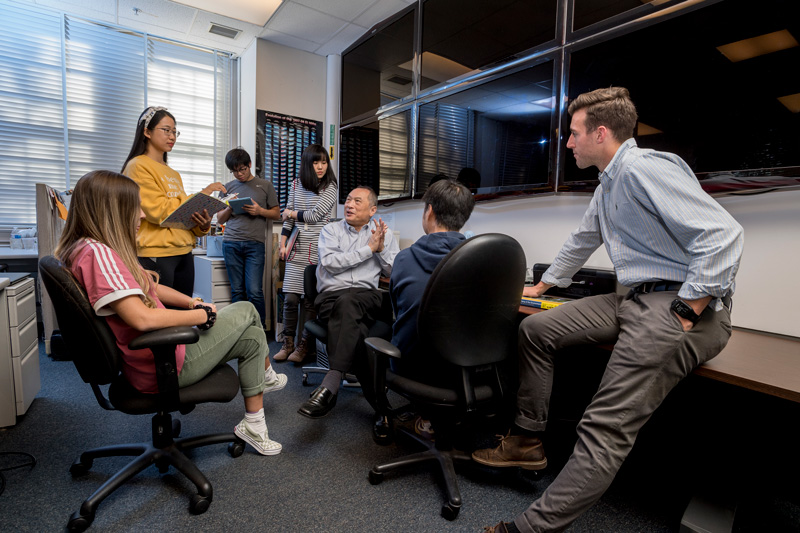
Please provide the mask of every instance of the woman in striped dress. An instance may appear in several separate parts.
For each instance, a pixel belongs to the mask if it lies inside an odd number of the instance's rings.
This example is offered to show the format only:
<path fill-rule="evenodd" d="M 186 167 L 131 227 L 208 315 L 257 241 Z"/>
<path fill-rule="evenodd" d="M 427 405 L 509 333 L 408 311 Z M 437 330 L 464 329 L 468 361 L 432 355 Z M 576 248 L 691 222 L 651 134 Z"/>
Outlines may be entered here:
<path fill-rule="evenodd" d="M 296 363 L 302 363 L 308 352 L 308 340 L 305 333 L 295 347 L 294 341 L 298 326 L 298 308 L 304 291 L 303 282 L 304 267 L 318 262 L 317 244 L 322 227 L 330 220 L 332 209 L 336 201 L 337 181 L 331 166 L 327 152 L 323 146 L 316 144 L 307 146 L 302 154 L 299 178 L 294 180 L 286 206 L 282 213 L 284 223 L 280 240 L 280 257 L 286 261 L 283 288 L 285 299 L 283 320 L 284 326 L 284 342 L 281 350 L 274 355 L 274 361 L 289 360 Z M 315 319 L 316 313 L 313 301 L 302 297 L 305 320 Z M 286 241 L 296 225 L 299 229 L 294 250 L 287 250 Z"/>

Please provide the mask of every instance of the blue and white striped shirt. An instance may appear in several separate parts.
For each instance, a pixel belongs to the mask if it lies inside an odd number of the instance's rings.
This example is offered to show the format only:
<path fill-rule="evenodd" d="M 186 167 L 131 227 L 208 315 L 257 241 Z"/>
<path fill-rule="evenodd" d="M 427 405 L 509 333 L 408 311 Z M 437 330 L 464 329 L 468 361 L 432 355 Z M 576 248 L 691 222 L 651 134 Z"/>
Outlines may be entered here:
<path fill-rule="evenodd" d="M 662 280 L 683 282 L 678 296 L 687 300 L 699 299 L 709 295 L 716 298 L 713 304 L 718 311 L 722 305 L 719 298 L 732 294 L 735 288 L 734 279 L 739 266 L 743 245 L 743 229 L 737 221 L 703 190 L 689 166 L 676 155 L 637 147 L 635 139 L 630 139 L 621 145 L 605 170 L 599 174 L 600 183 L 578 228 L 570 236 L 541 280 L 546 283 L 566 288 L 571 282 L 571 278 L 599 246 L 604 243 L 620 284 L 632 287 L 648 281 Z"/>

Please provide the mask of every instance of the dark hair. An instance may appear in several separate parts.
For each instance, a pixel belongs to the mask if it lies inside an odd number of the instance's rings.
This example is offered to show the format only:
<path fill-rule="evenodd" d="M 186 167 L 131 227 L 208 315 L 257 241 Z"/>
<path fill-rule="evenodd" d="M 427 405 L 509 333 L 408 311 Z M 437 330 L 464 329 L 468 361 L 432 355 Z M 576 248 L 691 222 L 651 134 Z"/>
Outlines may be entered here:
<path fill-rule="evenodd" d="M 306 147 L 303 151 L 301 158 L 299 177 L 302 186 L 307 190 L 317 193 L 331 185 L 335 186 L 337 182 L 328 154 L 324 147 L 318 144 L 313 144 Z M 320 179 L 318 179 L 313 167 L 313 162 L 325 160 L 328 165 L 326 174 Z"/>
<path fill-rule="evenodd" d="M 130 160 L 145 153 L 147 145 L 147 138 L 144 134 L 145 126 L 151 133 L 164 117 L 168 117 L 175 121 L 175 117 L 164 108 L 158 108 L 148 107 L 143 111 L 138 120 L 132 147 L 122 167 L 121 172 L 124 172 L 125 168 Z M 151 118 L 147 121 L 147 116 L 151 110 L 155 110 Z M 163 162 L 167 165 L 167 153 L 163 153 Z"/>
<path fill-rule="evenodd" d="M 251 159 L 247 151 L 240 147 L 236 147 L 228 152 L 225 157 L 225 162 L 226 166 L 229 170 L 233 171 L 242 166 L 247 166 L 248 168 L 251 164 Z"/>
<path fill-rule="evenodd" d="M 422 198 L 426 209 L 430 205 L 438 224 L 450 231 L 459 231 L 468 220 L 473 210 L 475 203 L 474 197 L 468 188 L 460 182 L 453 180 L 441 180 L 428 187 Z"/>
<path fill-rule="evenodd" d="M 458 175 L 457 180 L 471 190 L 479 188 L 481 184 L 481 177 L 479 172 L 474 168 L 470 167 L 465 167 L 460 171 Z"/>
<path fill-rule="evenodd" d="M 609 87 L 581 94 L 569 104 L 568 109 L 570 116 L 583 108 L 586 112 L 585 125 L 587 132 L 592 132 L 602 125 L 609 129 L 616 140 L 622 142 L 632 137 L 637 123 L 638 117 L 635 106 L 632 101 L 628 89 L 621 87 Z"/>
<path fill-rule="evenodd" d="M 447 175 L 443 173 L 438 173 L 440 174 L 436 174 L 433 178 L 432 177 L 428 185 L 429 186 L 439 181 L 450 179 Z"/>

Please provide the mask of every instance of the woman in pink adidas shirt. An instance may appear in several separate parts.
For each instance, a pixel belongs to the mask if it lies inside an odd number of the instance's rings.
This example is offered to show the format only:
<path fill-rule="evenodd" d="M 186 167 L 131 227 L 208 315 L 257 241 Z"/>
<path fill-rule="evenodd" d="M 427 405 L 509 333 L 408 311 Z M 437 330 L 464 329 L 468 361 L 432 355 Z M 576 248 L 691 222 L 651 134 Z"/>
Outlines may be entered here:
<path fill-rule="evenodd" d="M 143 269 L 137 260 L 136 235 L 144 215 L 141 209 L 138 185 L 128 177 L 111 171 L 93 171 L 83 176 L 75 187 L 65 228 L 55 254 L 69 269 L 86 292 L 90 302 L 98 316 L 104 316 L 115 336 L 123 358 L 123 374 L 134 387 L 144 393 L 155 393 L 157 389 L 153 353 L 148 349 L 132 350 L 127 345 L 142 332 L 173 326 L 196 326 L 201 330 L 199 342 L 176 347 L 179 386 L 184 387 L 197 382 L 217 366 L 237 358 L 240 383 L 246 408 L 245 418 L 235 427 L 234 432 L 263 455 L 280 454 L 281 445 L 269 439 L 263 408 L 263 393 L 283 389 L 287 379 L 284 374 L 276 374 L 269 363 L 267 341 L 256 309 L 248 302 L 238 302 L 217 311 L 214 304 L 201 302 L 159 283 L 157 274 Z M 166 309 L 165 305 L 184 310 Z"/>

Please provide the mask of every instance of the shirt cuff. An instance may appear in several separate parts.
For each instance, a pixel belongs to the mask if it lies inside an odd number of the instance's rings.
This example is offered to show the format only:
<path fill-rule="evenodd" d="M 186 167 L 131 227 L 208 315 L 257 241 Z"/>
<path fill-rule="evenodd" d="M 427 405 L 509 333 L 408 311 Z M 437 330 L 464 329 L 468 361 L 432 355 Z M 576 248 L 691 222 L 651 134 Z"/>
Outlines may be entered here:
<path fill-rule="evenodd" d="M 299 210 L 297 211 L 296 212 L 296 218 L 298 222 L 305 222 L 304 211 Z"/>

